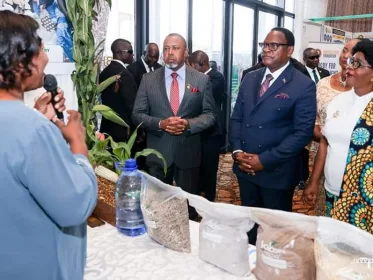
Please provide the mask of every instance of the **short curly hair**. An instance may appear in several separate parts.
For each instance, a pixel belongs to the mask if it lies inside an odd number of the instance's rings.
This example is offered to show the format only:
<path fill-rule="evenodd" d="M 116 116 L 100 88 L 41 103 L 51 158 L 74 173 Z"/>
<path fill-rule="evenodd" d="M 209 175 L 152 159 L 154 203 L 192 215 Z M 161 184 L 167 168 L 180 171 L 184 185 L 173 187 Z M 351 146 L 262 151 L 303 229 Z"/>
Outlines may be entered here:
<path fill-rule="evenodd" d="M 353 55 L 354 55 L 358 52 L 362 52 L 365 58 L 369 65 L 373 67 L 373 42 L 368 39 L 362 39 L 353 47 L 352 54 Z"/>
<path fill-rule="evenodd" d="M 0 88 L 8 90 L 21 87 L 16 79 L 15 71 L 19 70 L 20 65 L 24 68 L 21 74 L 21 78 L 25 78 L 31 75 L 32 60 L 40 51 L 42 45 L 42 41 L 37 32 L 39 25 L 35 20 L 28 16 L 17 14 L 10 11 L 0 11 Z"/>

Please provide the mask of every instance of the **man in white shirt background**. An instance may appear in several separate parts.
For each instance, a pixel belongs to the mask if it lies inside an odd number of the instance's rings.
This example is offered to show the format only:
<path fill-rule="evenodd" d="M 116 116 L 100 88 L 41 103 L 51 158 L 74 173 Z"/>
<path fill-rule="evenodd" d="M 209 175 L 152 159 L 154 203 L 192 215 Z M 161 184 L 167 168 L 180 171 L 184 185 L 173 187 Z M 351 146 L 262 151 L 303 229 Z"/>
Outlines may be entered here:
<path fill-rule="evenodd" d="M 145 46 L 144 52 L 140 59 L 129 65 L 127 69 L 130 71 L 133 76 L 138 87 L 140 86 L 141 80 L 143 75 L 150 72 L 162 67 L 158 62 L 160 54 L 159 51 L 158 45 L 154 43 L 150 43 Z"/>
<path fill-rule="evenodd" d="M 303 53 L 303 59 L 305 66 L 306 67 L 308 76 L 317 84 L 319 80 L 320 80 L 325 77 L 330 76 L 330 72 L 327 70 L 318 66 L 319 65 L 319 61 L 320 55 L 316 49 L 310 48 L 306 48 Z"/>

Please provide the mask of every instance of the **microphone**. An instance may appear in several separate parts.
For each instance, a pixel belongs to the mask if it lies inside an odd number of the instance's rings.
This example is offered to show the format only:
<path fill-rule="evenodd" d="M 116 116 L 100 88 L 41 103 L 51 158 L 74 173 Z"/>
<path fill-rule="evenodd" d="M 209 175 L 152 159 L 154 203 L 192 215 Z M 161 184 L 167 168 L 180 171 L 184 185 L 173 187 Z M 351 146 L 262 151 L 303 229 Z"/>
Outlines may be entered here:
<path fill-rule="evenodd" d="M 55 97 L 57 94 L 57 82 L 56 77 L 50 74 L 47 74 L 44 79 L 44 86 L 43 86 L 46 91 L 51 93 L 52 97 L 52 104 L 58 118 L 59 119 L 63 121 L 64 119 L 63 113 L 56 110 L 54 106 L 56 105 Z"/>

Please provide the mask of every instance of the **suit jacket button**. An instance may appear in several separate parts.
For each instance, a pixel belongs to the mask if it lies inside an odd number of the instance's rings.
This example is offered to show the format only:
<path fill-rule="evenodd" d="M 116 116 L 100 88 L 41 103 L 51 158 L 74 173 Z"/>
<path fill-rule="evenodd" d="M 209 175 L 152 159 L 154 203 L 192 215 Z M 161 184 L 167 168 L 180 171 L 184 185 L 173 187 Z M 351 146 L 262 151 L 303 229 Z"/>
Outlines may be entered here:
<path fill-rule="evenodd" d="M 247 127 L 250 127 L 249 123 L 248 125 L 247 123 Z"/>
<path fill-rule="evenodd" d="M 259 148 L 261 148 L 261 145 L 258 145 Z"/>
<path fill-rule="evenodd" d="M 278 112 L 279 111 L 282 109 L 278 108 Z"/>
<path fill-rule="evenodd" d="M 259 129 L 263 128 L 261 127 L 263 126 L 258 126 Z"/>

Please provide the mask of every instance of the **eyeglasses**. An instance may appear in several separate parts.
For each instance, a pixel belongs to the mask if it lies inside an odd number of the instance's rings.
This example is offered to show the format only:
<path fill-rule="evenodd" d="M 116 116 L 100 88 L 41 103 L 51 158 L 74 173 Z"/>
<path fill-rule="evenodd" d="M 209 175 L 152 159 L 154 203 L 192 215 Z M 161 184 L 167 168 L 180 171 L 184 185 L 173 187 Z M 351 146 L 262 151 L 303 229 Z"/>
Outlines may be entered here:
<path fill-rule="evenodd" d="M 262 42 L 264 43 L 259 43 L 259 46 L 264 50 L 267 46 L 271 51 L 275 51 L 277 50 L 279 46 L 288 46 L 288 44 L 278 43 L 266 43 Z"/>
<path fill-rule="evenodd" d="M 361 67 L 365 67 L 370 68 L 372 69 L 373 67 L 369 65 L 362 65 L 360 61 L 354 59 L 356 58 L 353 57 L 351 57 L 347 59 L 347 65 L 351 65 L 353 69 L 357 69 Z"/>
<path fill-rule="evenodd" d="M 121 52 L 125 52 L 129 54 L 133 54 L 133 50 L 119 50 L 116 52 L 120 53 Z"/>
<path fill-rule="evenodd" d="M 309 56 L 308 59 L 313 60 L 318 59 L 321 57 L 318 55 L 316 56 Z"/>

